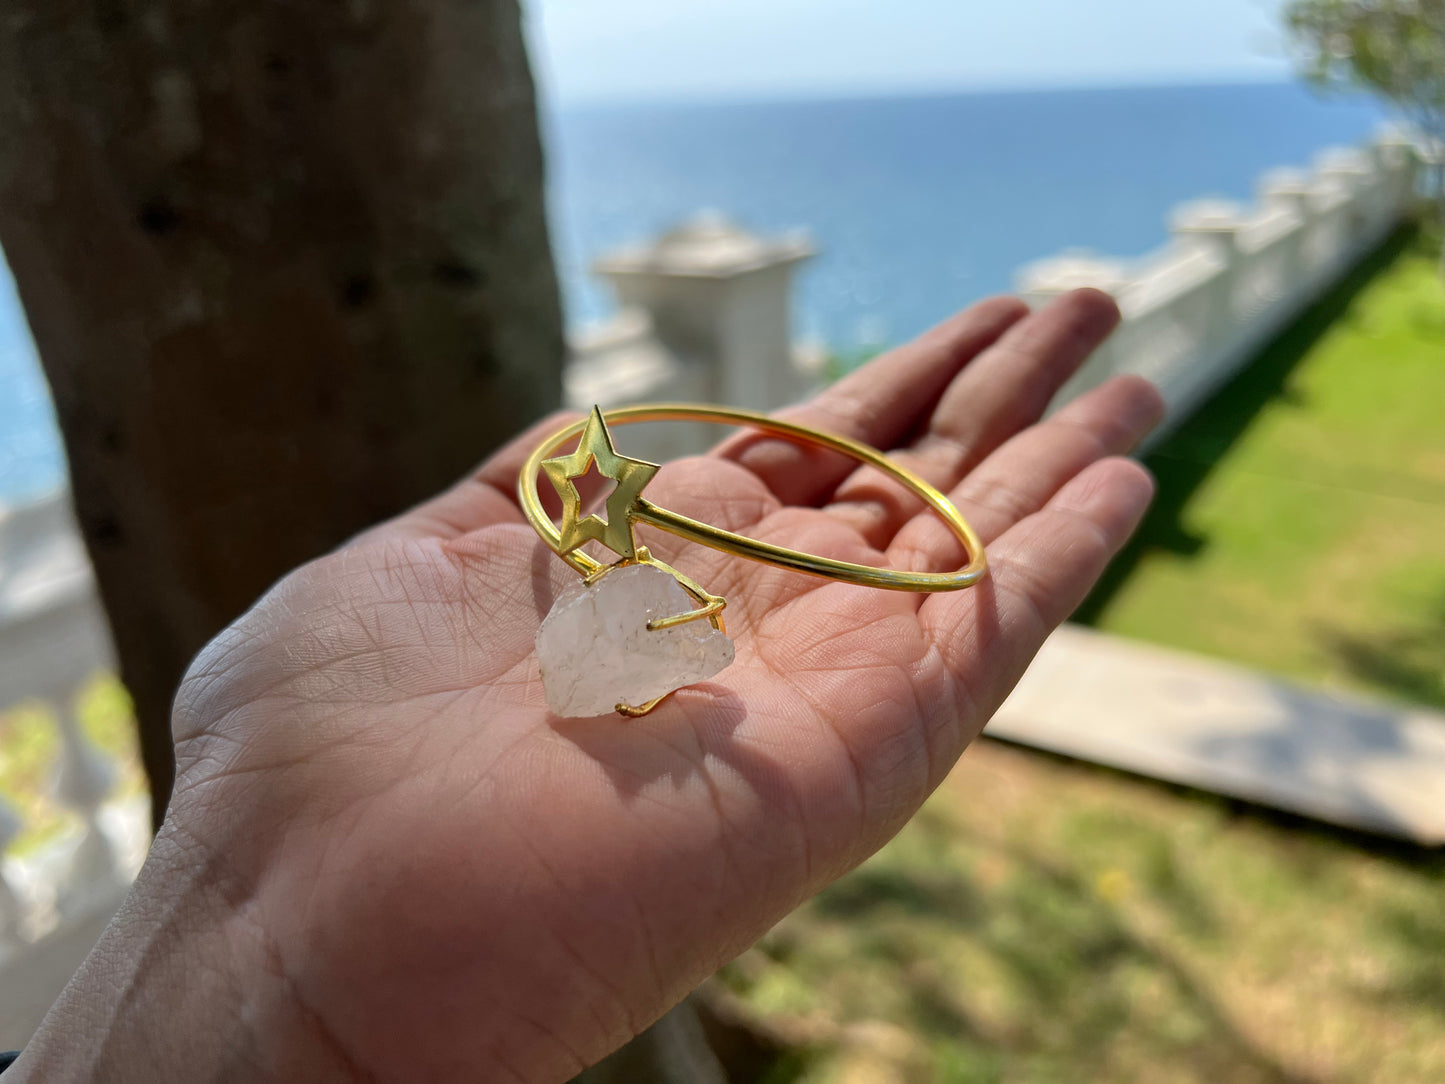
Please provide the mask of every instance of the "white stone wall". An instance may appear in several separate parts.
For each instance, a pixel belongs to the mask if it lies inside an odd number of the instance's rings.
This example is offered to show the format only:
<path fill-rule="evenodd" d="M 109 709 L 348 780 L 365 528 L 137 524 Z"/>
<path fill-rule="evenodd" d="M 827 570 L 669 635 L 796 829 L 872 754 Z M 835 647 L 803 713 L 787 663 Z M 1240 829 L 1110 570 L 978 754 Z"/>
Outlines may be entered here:
<path fill-rule="evenodd" d="M 1278 170 L 1262 177 L 1257 204 L 1247 208 L 1220 201 L 1201 201 L 1177 207 L 1171 223 L 1172 243 L 1131 266 L 1085 254 L 1067 254 L 1030 265 L 1019 276 L 1020 293 L 1035 306 L 1079 286 L 1096 286 L 1116 296 L 1123 315 L 1123 324 L 1056 396 L 1053 409 L 1118 373 L 1138 373 L 1158 385 L 1169 407 L 1169 419 L 1154 440 L 1183 418 L 1388 236 L 1415 208 L 1417 153 L 1408 138 L 1383 134 L 1364 149 L 1334 148 L 1319 153 L 1312 171 Z"/>
<path fill-rule="evenodd" d="M 116 797 L 117 769 L 85 735 L 75 714 L 77 695 L 89 678 L 115 667 L 108 628 L 66 492 L 59 492 L 30 504 L 0 511 L 0 711 L 27 701 L 45 703 L 57 729 L 58 752 L 48 800 L 76 814 L 57 838 L 21 856 L 9 852 L 9 845 L 24 826 L 26 811 L 0 795 L 0 1049 L 24 1043 L 119 901 L 142 861 L 149 840 L 147 800 Z"/>

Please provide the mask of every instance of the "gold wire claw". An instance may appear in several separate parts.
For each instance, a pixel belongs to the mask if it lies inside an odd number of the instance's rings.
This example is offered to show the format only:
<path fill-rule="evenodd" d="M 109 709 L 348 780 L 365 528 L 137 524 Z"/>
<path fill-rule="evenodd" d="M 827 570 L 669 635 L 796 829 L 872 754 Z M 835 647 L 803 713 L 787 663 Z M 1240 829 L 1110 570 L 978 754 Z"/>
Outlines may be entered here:
<path fill-rule="evenodd" d="M 665 563 L 654 558 L 646 546 L 637 546 L 634 558 L 623 560 L 592 573 L 584 579 L 589 583 L 610 569 L 630 564 L 650 564 L 667 572 L 690 594 L 702 604 L 699 608 L 666 617 L 648 620 L 646 627 L 648 631 L 659 631 L 696 620 L 707 619 L 718 631 L 726 633 L 725 626 L 720 615 L 726 604 L 726 598 L 711 594 L 694 581 Z M 668 693 L 637 706 L 619 702 L 614 709 L 627 718 L 636 718 L 648 714 L 672 694 Z"/>
<path fill-rule="evenodd" d="M 635 563 L 646 563 L 662 569 L 672 576 L 690 594 L 701 604 L 699 608 L 666 617 L 650 619 L 645 627 L 650 631 L 659 631 L 696 620 L 707 619 L 720 631 L 726 632 L 723 622 L 718 616 L 726 606 L 726 598 L 712 594 L 691 579 L 665 563 L 654 558 L 646 546 L 637 546 Z"/>
<path fill-rule="evenodd" d="M 648 621 L 646 627 L 650 631 L 659 631 L 678 626 L 692 621 L 711 617 L 721 612 L 726 607 L 726 599 L 714 596 L 703 606 L 693 610 L 663 618 L 655 618 Z"/>
<path fill-rule="evenodd" d="M 636 707 L 620 702 L 616 704 L 614 710 L 619 714 L 628 718 L 636 718 L 641 717 L 649 713 L 672 693 L 668 693 L 653 699 L 640 706 Z"/>

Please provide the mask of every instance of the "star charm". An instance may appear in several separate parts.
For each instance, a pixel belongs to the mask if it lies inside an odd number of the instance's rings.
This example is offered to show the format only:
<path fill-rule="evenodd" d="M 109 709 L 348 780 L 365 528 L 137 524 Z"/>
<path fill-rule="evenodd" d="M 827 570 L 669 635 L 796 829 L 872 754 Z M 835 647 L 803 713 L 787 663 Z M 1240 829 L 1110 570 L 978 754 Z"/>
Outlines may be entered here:
<path fill-rule="evenodd" d="M 543 461 L 542 467 L 562 500 L 563 517 L 560 529 L 560 553 L 566 555 L 590 539 L 598 541 L 624 558 L 635 558 L 636 548 L 630 513 L 644 488 L 661 467 L 656 464 L 619 455 L 614 447 L 600 409 L 594 405 L 575 452 Z M 581 499 L 572 480 L 584 475 L 592 462 L 596 463 L 600 475 L 615 481 L 616 485 L 606 502 L 606 520 L 595 514 L 581 516 Z"/>

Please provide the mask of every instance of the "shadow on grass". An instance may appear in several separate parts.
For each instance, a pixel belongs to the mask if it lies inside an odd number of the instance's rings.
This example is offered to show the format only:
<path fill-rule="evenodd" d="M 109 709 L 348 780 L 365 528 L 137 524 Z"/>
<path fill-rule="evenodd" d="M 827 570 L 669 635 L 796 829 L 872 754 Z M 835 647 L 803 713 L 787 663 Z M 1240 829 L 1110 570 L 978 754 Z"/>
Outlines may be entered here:
<path fill-rule="evenodd" d="M 1064 830 L 1065 859 L 1045 855 L 1026 838 L 977 830 L 928 808 L 891 849 L 828 889 L 793 918 L 775 946 L 761 946 L 773 962 L 821 992 L 843 1019 L 854 1022 L 883 1017 L 914 1039 L 906 1079 L 1134 1079 L 1138 1063 L 1155 1066 L 1160 1079 L 1184 1065 L 1189 1079 L 1286 1082 L 1315 1080 L 1298 1066 L 1277 1058 L 1251 1034 L 1250 1006 L 1234 1002 L 1207 960 L 1232 951 L 1212 902 L 1221 892 L 1202 884 L 1168 824 L 1139 817 L 1126 800 L 1118 809 L 1081 810 Z M 1424 1009 L 1445 1019 L 1445 913 L 1437 904 L 1445 884 L 1445 852 L 1327 826 L 1305 818 L 1031 750 L 1028 756 L 1136 786 L 1161 789 L 1219 810 L 1219 825 L 1275 833 L 1274 854 L 1298 887 L 1319 883 L 1350 850 L 1416 875 L 1418 890 L 1359 914 L 1361 944 L 1384 965 L 1356 978 L 1359 1001 Z M 1101 872 L 1126 853 L 1126 903 Z M 1195 943 L 1202 953 L 1181 956 L 1175 934 Z M 814 955 L 809 945 L 831 946 Z"/>
<path fill-rule="evenodd" d="M 1024 842 L 980 840 L 957 822 L 942 819 L 910 826 L 912 857 L 872 862 L 826 890 L 797 918 L 790 937 L 805 945 L 813 932 L 849 926 L 852 960 L 847 977 L 787 952 L 773 958 L 822 988 L 841 981 L 853 992 L 839 991 L 845 1003 L 859 998 L 897 1006 L 899 1024 L 918 1042 L 912 1065 L 927 1080 L 953 1061 L 975 1068 L 959 1079 L 995 1079 L 985 1067 L 1011 1066 L 1025 1078 L 1102 1079 L 1124 1071 L 1116 1061 L 1121 1049 L 1152 1059 L 1187 1065 L 1202 1078 L 1279 1082 L 1306 1081 L 1277 1062 L 1242 1032 L 1208 987 L 1159 943 L 1135 931 L 1096 883 L 1039 855 Z M 1120 824 L 1148 853 L 1139 887 L 1181 927 L 1198 936 L 1213 936 L 1215 925 L 1208 906 L 1169 856 L 1167 838 L 1144 840 L 1144 826 Z M 976 881 L 976 864 L 945 848 L 961 841 L 993 851 L 1011 870 L 1004 882 L 985 887 Z"/>
<path fill-rule="evenodd" d="M 1143 460 L 1159 483 L 1156 499 L 1132 541 L 1117 557 L 1072 619 L 1083 624 L 1097 624 L 1114 596 L 1147 553 L 1160 550 L 1186 557 L 1197 556 L 1209 540 L 1187 530 L 1183 517 L 1191 499 L 1264 408 L 1277 401 L 1291 402 L 1288 378 L 1320 338 L 1333 326 L 1351 319 L 1350 308 L 1358 293 L 1416 243 L 1420 230 L 1412 225 L 1399 229 L 1324 296 L 1262 350 L 1258 358 L 1240 370 Z"/>
<path fill-rule="evenodd" d="M 1318 634 L 1322 644 L 1352 677 L 1382 689 L 1386 689 L 1409 701 L 1445 708 L 1445 595 L 1434 602 L 1432 612 L 1425 622 L 1409 627 L 1360 635 L 1335 628 L 1325 628 Z"/>
<path fill-rule="evenodd" d="M 1394 943 L 1402 963 L 1393 983 L 1377 993 L 1382 999 L 1391 1002 L 1424 1006 L 1445 1019 L 1445 914 L 1434 899 L 1413 907 L 1397 906 L 1388 911 L 1383 918 L 1381 932 Z"/>

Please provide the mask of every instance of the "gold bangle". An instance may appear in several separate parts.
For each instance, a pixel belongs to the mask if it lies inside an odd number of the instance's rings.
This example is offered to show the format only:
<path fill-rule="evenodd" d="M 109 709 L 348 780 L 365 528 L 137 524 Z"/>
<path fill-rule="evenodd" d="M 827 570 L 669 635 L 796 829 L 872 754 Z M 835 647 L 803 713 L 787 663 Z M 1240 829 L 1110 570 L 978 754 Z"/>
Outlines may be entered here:
<path fill-rule="evenodd" d="M 720 613 L 727 603 L 657 559 L 635 541 L 634 524 L 646 523 L 683 538 L 737 556 L 843 582 L 884 589 L 917 592 L 951 591 L 972 586 L 984 576 L 987 567 L 982 543 L 951 501 L 925 480 L 860 442 L 748 410 L 695 404 L 660 404 L 619 408 L 605 414 L 596 406 L 586 419 L 571 423 L 544 439 L 525 461 L 518 482 L 519 501 L 526 518 L 550 548 L 580 572 L 589 587 L 611 570 L 644 563 L 668 573 L 698 605 L 690 610 L 659 616 L 650 613 L 645 626 L 648 632 L 660 632 L 705 618 L 720 635 L 724 631 Z M 641 496 L 659 466 L 618 454 L 607 427 L 647 421 L 696 421 L 748 427 L 800 443 L 831 449 L 875 468 L 899 482 L 934 510 L 963 545 L 968 558 L 963 568 L 947 573 L 913 572 L 881 568 L 812 555 L 740 535 L 657 506 Z M 582 514 L 581 498 L 572 482 L 595 463 L 600 475 L 617 483 L 606 504 L 607 518 Z M 563 519 L 560 527 L 547 515 L 537 491 L 538 473 L 547 474 L 563 503 Z M 606 566 L 578 548 L 588 541 L 597 541 L 619 555 L 618 562 Z M 666 697 L 666 691 L 635 708 L 619 700 L 615 709 L 627 715 L 644 714 Z M 563 444 L 580 433 L 578 447 L 566 456 L 553 455 Z M 539 632 L 539 656 L 543 648 L 543 634 Z M 549 672 L 543 659 L 544 684 Z"/>

